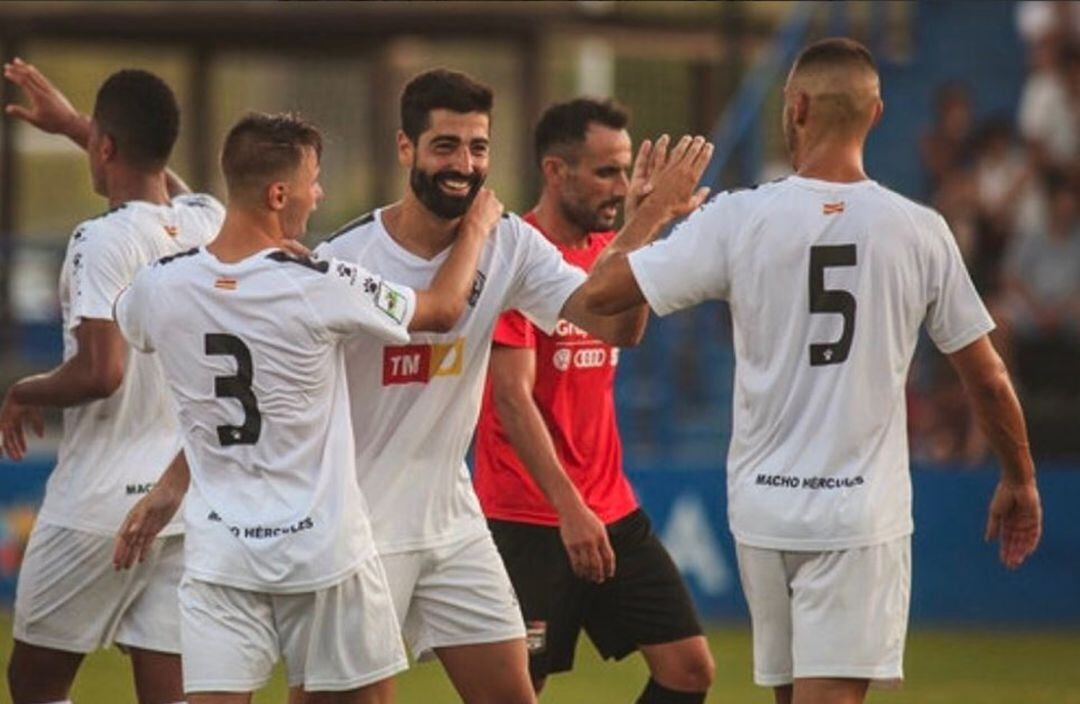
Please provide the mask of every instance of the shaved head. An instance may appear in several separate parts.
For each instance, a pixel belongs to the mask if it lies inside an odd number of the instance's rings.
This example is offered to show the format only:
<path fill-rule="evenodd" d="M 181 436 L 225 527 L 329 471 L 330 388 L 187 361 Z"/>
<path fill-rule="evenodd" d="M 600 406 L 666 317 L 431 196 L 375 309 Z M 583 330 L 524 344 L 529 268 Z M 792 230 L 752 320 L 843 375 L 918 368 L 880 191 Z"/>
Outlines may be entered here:
<path fill-rule="evenodd" d="M 830 137 L 850 137 L 862 140 L 880 115 L 881 106 L 879 77 L 875 63 L 869 51 L 859 43 L 845 38 L 831 38 L 814 43 L 802 51 L 793 65 L 785 87 L 784 132 L 794 155 L 796 145 L 803 146 L 805 141 L 816 141 Z"/>

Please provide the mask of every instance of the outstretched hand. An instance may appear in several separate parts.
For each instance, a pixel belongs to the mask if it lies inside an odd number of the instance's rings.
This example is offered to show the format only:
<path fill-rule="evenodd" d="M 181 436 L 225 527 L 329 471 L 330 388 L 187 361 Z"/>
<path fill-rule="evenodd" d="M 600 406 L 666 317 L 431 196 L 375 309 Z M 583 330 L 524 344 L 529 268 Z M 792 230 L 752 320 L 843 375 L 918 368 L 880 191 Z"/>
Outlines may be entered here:
<path fill-rule="evenodd" d="M 80 145 L 85 147 L 89 132 L 89 120 L 78 112 L 62 92 L 58 89 L 34 66 L 16 57 L 12 62 L 3 64 L 4 78 L 20 87 L 29 105 L 8 104 L 4 108 L 5 114 L 23 120 L 47 133 L 66 135 Z"/>
<path fill-rule="evenodd" d="M 990 504 L 985 537 L 987 541 L 1000 540 L 999 556 L 1003 565 L 1010 569 L 1018 568 L 1038 545 L 1042 530 L 1042 512 L 1040 496 L 1034 480 L 1019 484 L 1001 481 L 997 486 Z"/>
<path fill-rule="evenodd" d="M 666 220 L 683 217 L 697 209 L 709 195 L 710 188 L 697 186 L 712 156 L 714 146 L 702 136 L 692 137 L 688 135 L 682 136 L 668 154 L 664 135 L 652 147 L 648 159 L 645 193 L 638 204 L 658 208 Z M 639 165 L 635 162 L 635 175 Z"/>

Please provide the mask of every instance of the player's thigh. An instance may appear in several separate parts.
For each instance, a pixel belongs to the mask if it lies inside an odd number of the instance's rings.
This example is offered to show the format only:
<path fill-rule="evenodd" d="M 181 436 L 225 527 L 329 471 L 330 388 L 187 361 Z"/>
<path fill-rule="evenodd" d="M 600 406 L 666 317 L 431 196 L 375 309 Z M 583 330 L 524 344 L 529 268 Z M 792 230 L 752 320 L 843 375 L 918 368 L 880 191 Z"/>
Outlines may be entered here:
<path fill-rule="evenodd" d="M 310 695 L 327 692 L 329 698 L 354 696 L 348 693 L 362 688 L 385 679 L 405 669 L 407 664 L 397 619 L 381 562 L 373 555 L 362 563 L 352 575 L 329 587 L 312 592 L 273 596 L 274 617 L 290 687 L 302 686 L 308 694 L 307 701 L 314 701 Z"/>
<path fill-rule="evenodd" d="M 42 647 L 15 640 L 8 666 L 8 685 L 14 704 L 27 704 L 66 700 L 72 683 L 84 656 L 83 654 Z"/>
<path fill-rule="evenodd" d="M 112 538 L 38 522 L 33 531 L 20 570 L 16 592 L 13 633 L 15 639 L 43 648 L 84 653 L 109 645 L 113 640 L 125 614 L 143 589 L 154 563 L 138 565 L 131 570 L 116 571 L 111 564 L 113 544 Z"/>
<path fill-rule="evenodd" d="M 604 657 L 620 658 L 640 647 L 685 641 L 703 634 L 691 597 L 671 557 L 652 530 L 648 517 L 639 510 L 609 526 L 609 532 L 616 559 L 616 571 L 614 577 L 595 587 L 585 622 L 586 630 Z M 673 651 L 679 653 L 697 652 L 693 645 L 688 644 Z M 699 662 L 699 670 L 707 669 L 705 662 Z"/>
<path fill-rule="evenodd" d="M 147 571 L 145 580 L 138 594 L 121 616 L 114 638 L 115 642 L 126 648 L 180 655 L 180 615 L 178 601 L 178 592 L 184 569 L 184 547 L 182 535 L 158 539 L 141 567 Z"/>
<path fill-rule="evenodd" d="M 878 686 L 896 685 L 902 680 L 902 663 L 907 624 L 910 589 L 910 537 L 906 537 L 873 546 L 820 553 L 800 566 L 791 578 L 794 678 L 859 679 L 873 680 Z"/>
<path fill-rule="evenodd" d="M 437 647 L 435 652 L 461 698 L 465 704 L 530 704 L 536 701 L 532 683 L 527 673 L 527 651 L 523 640 L 519 638 L 512 640 L 453 646 Z"/>
<path fill-rule="evenodd" d="M 258 689 L 267 682 L 280 655 L 280 650 L 271 595 L 213 584 L 184 577 L 179 590 L 184 689 L 190 703 L 196 701 L 193 697 L 211 697 L 219 694 L 242 695 Z"/>
<path fill-rule="evenodd" d="M 759 686 L 782 687 L 793 683 L 791 599 L 789 588 L 789 577 L 783 551 L 745 545 L 737 542 L 736 551 L 741 584 L 750 612 L 752 628 L 754 681 Z"/>
<path fill-rule="evenodd" d="M 530 673 L 534 681 L 542 681 L 548 674 L 571 670 L 577 639 L 582 625 L 586 600 L 591 585 L 575 576 L 557 528 L 505 521 L 488 521 L 491 532 L 515 591 L 526 626 Z"/>
<path fill-rule="evenodd" d="M 181 657 L 179 653 L 168 653 L 137 648 L 125 648 L 131 661 L 134 678 L 136 697 L 139 704 L 173 704 L 184 700 L 182 677 Z"/>
<path fill-rule="evenodd" d="M 795 681 L 791 700 L 792 704 L 863 704 L 870 681 L 864 679 L 804 678 L 800 678 Z"/>
<path fill-rule="evenodd" d="M 492 643 L 520 639 L 524 648 L 525 628 L 520 609 L 506 570 L 489 534 L 485 533 L 429 551 L 414 591 L 404 634 L 417 659 L 426 658 L 435 648 Z"/>

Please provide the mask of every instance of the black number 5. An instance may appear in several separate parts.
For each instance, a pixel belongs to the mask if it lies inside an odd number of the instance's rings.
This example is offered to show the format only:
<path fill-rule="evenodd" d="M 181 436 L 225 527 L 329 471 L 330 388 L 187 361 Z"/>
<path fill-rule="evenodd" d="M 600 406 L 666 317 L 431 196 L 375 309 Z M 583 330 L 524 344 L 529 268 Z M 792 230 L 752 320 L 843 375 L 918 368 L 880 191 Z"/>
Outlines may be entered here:
<path fill-rule="evenodd" d="M 842 290 L 829 290 L 824 288 L 824 272 L 827 267 L 852 266 L 856 265 L 856 246 L 852 244 L 811 246 L 810 251 L 809 278 L 809 313 L 840 313 L 843 317 L 843 329 L 840 339 L 834 343 L 809 344 L 810 366 L 818 366 L 843 363 L 848 357 L 853 339 L 856 315 L 856 300 L 850 292 Z"/>
<path fill-rule="evenodd" d="M 262 422 L 256 398 L 252 390 L 253 367 L 250 350 L 240 338 L 233 335 L 220 333 L 212 333 L 205 336 L 205 354 L 210 355 L 229 355 L 235 358 L 237 365 L 237 374 L 229 376 L 219 376 L 214 378 L 214 393 L 217 398 L 233 398 L 239 401 L 244 411 L 244 420 L 242 425 L 217 425 L 218 440 L 222 446 L 256 443 L 260 435 Z"/>

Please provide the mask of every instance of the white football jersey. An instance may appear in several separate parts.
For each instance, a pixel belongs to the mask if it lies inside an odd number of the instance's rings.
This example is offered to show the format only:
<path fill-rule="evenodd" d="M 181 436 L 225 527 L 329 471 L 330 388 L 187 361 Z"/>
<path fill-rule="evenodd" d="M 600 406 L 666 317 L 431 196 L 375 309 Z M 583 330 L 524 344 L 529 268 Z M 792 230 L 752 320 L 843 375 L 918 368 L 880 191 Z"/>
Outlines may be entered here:
<path fill-rule="evenodd" d="M 515 215 L 504 216 L 485 244 L 467 309 L 450 333 L 414 333 L 406 345 L 386 345 L 368 337 L 351 340 L 346 347 L 346 365 L 361 487 L 371 506 L 373 529 L 380 554 L 442 546 L 487 530 L 464 458 L 476 426 L 496 319 L 506 309 L 519 309 L 548 334 L 554 329 L 564 303 L 585 278 L 584 272 L 566 263 L 556 248 L 540 233 Z M 317 256 L 351 260 L 419 290 L 427 288 L 449 249 L 428 261 L 398 246 L 382 224 L 381 210 L 350 224 L 316 249 Z"/>
<path fill-rule="evenodd" d="M 397 344 L 408 341 L 407 326 L 415 310 L 414 291 L 388 283 L 358 266 L 334 260 L 322 262 L 294 258 L 277 249 L 264 250 L 236 263 L 222 263 L 204 248 L 166 258 L 141 272 L 117 303 L 117 320 L 130 343 L 141 351 L 155 351 L 179 407 L 179 422 L 192 479 L 185 506 L 185 563 L 187 575 L 203 581 L 254 591 L 283 593 L 316 590 L 339 582 L 374 552 L 366 509 L 356 477 L 341 344 L 346 337 L 363 332 Z"/>
<path fill-rule="evenodd" d="M 846 185 L 792 176 L 754 189 L 721 194 L 689 217 L 669 238 L 631 254 L 630 266 L 650 307 L 661 316 L 711 298 L 730 301 L 736 359 L 733 425 L 727 468 L 730 524 L 737 541 L 753 546 L 794 550 L 831 550 L 881 543 L 912 532 L 905 393 L 905 380 L 923 321 L 932 340 L 945 354 L 959 350 L 993 329 L 993 323 L 974 288 L 951 233 L 941 216 L 869 180 Z"/>
<path fill-rule="evenodd" d="M 57 464 L 49 478 L 39 521 L 102 535 L 113 535 L 134 503 L 147 492 L 179 450 L 179 436 L 174 410 L 157 360 L 128 351 L 122 384 L 110 397 L 63 409 L 63 432 Z M 141 267 L 167 255 L 209 242 L 216 236 L 225 213 L 220 203 L 209 195 L 181 195 L 165 206 L 134 200 L 79 225 L 70 239 L 61 271 L 59 293 L 63 323 L 64 359 L 70 359 L 78 351 L 74 332 L 84 319 L 112 320 L 112 302 Z M 164 536 L 183 532 L 179 517 L 164 529 Z"/>

